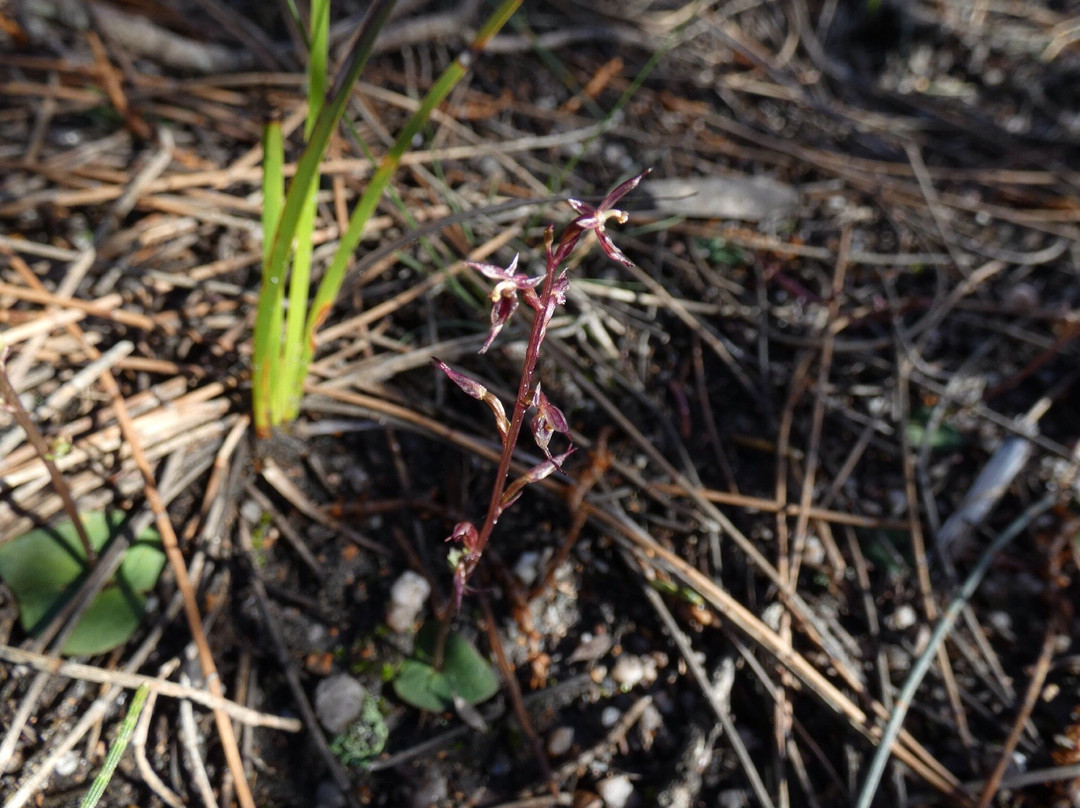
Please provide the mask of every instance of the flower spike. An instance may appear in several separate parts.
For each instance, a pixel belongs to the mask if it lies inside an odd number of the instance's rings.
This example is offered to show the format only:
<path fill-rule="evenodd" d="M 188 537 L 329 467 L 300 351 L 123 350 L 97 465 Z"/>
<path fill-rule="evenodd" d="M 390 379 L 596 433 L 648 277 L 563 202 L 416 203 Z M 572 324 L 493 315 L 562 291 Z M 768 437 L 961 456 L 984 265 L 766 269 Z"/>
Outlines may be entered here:
<path fill-rule="evenodd" d="M 570 199 L 569 203 L 580 216 L 572 223 L 582 230 L 592 230 L 596 235 L 604 252 L 611 258 L 627 266 L 632 266 L 633 262 L 628 259 L 611 240 L 606 231 L 606 223 L 608 219 L 614 219 L 622 225 L 628 220 L 628 215 L 625 211 L 613 208 L 616 203 L 639 184 L 643 178 L 650 173 L 651 168 L 643 172 L 617 186 L 604 197 L 598 207 L 594 208 L 580 200 Z"/>
<path fill-rule="evenodd" d="M 431 361 L 465 393 L 484 402 L 493 411 L 503 447 L 484 522 L 457 522 L 447 540 L 454 543 L 446 558 L 453 573 L 453 609 L 458 611 L 495 526 L 503 512 L 517 500 L 528 485 L 538 483 L 559 470 L 575 450 L 568 440 L 558 442 L 567 444 L 564 452 L 553 454 L 550 443 L 557 432 L 569 438 L 569 427 L 565 414 L 546 397 L 535 374 L 547 330 L 559 306 L 566 303 L 570 282 L 565 263 L 587 230 L 594 232 L 607 256 L 630 267 L 634 264 L 614 245 L 605 229 L 609 219 L 625 224 L 629 215 L 614 206 L 649 174 L 648 170 L 614 187 L 595 208 L 577 199 L 569 201 L 577 216 L 556 237 L 554 225 L 543 231 L 545 268 L 541 277 L 530 277 L 519 271 L 517 255 L 506 268 L 486 263 L 466 262 L 471 267 L 495 283 L 488 296 L 492 304 L 490 332 L 480 352 L 484 353 L 516 311 L 522 300 L 535 311 L 511 415 L 508 419 L 500 400 L 482 384 L 433 357 Z M 512 481 L 509 477 L 514 453 L 531 408 L 536 410 L 528 424 L 544 459 Z"/>

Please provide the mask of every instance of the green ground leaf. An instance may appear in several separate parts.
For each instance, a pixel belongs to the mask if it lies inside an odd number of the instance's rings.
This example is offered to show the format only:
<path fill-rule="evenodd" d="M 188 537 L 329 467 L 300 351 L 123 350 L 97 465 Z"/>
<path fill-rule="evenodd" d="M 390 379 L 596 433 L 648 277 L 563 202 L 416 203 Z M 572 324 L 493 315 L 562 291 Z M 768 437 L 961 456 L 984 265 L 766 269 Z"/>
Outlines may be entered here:
<path fill-rule="evenodd" d="M 20 607 L 20 623 L 31 636 L 40 633 L 78 589 L 88 572 L 86 558 L 73 523 L 69 520 L 54 527 L 32 530 L 0 546 L 0 576 L 11 589 Z M 157 531 L 152 528 L 143 532 L 126 552 L 117 572 L 90 604 L 62 650 L 65 655 L 77 656 L 103 653 L 126 642 L 137 627 L 144 613 L 145 593 L 153 587 L 166 561 Z M 121 511 L 87 513 L 81 517 L 93 548 L 100 553 L 118 534 L 126 516 Z"/>
<path fill-rule="evenodd" d="M 964 438 L 955 428 L 948 424 L 943 423 L 929 434 L 929 447 L 936 451 L 953 451 L 960 448 L 964 445 Z M 927 435 L 927 428 L 930 416 L 930 411 L 926 409 L 921 409 L 913 413 L 907 425 L 907 433 L 909 442 L 916 447 L 921 446 Z"/>
<path fill-rule="evenodd" d="M 498 681 L 490 665 L 476 649 L 459 634 L 451 633 L 446 637 L 443 666 L 437 670 L 433 664 L 439 627 L 437 622 L 429 622 L 422 627 L 417 637 L 415 655 L 403 663 L 394 682 L 394 689 L 399 698 L 412 706 L 431 712 L 440 712 L 453 709 L 455 694 L 470 704 L 478 704 L 492 697 L 498 690 Z"/>

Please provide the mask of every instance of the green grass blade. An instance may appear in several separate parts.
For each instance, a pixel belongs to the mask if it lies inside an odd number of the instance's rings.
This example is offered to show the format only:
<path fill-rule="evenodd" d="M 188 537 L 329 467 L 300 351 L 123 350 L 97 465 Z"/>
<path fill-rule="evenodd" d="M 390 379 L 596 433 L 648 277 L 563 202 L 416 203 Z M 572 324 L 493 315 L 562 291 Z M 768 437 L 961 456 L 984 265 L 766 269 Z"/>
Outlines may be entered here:
<path fill-rule="evenodd" d="M 298 391 L 302 386 L 304 372 L 300 365 L 306 312 L 309 296 L 314 234 L 317 210 L 318 183 L 312 183 L 298 221 L 290 277 L 283 347 L 273 386 L 273 420 L 278 422 L 294 420 L 298 413 L 300 397 Z M 308 79 L 308 110 L 305 126 L 305 139 L 309 139 L 322 110 L 327 84 L 327 68 L 329 44 L 330 0 L 316 0 L 312 4 L 309 38 Z"/>
<path fill-rule="evenodd" d="M 506 22 L 520 5 L 522 0 L 504 0 L 476 35 L 469 50 L 461 55 L 445 69 L 401 131 L 369 182 L 364 194 L 354 210 L 331 264 L 321 281 L 309 311 L 305 336 L 302 366 L 306 369 L 314 355 L 315 333 L 328 315 L 341 287 L 350 256 L 359 243 L 363 229 L 373 213 L 402 157 L 433 111 L 466 74 L 474 56 Z"/>
<path fill-rule="evenodd" d="M 272 386 L 273 406 L 276 422 L 289 421 L 295 418 L 299 407 L 298 387 L 302 387 L 304 372 L 301 368 L 302 346 L 304 337 L 305 317 L 309 295 L 313 247 L 312 240 L 314 232 L 317 209 L 317 187 L 313 186 L 309 193 L 308 203 L 303 209 L 297 226 L 296 245 L 293 255 L 289 284 L 289 302 L 285 317 L 285 329 L 281 355 L 276 368 L 276 377 Z"/>
<path fill-rule="evenodd" d="M 149 694 L 149 687 L 144 683 L 136 690 L 124 720 L 121 725 L 117 737 L 111 746 L 101 769 L 81 803 L 79 808 L 95 808 L 111 779 L 120 760 L 134 733 L 139 718 Z"/>
<path fill-rule="evenodd" d="M 275 280 L 268 272 L 272 247 L 272 236 L 278 228 L 284 196 L 283 166 L 284 162 L 283 133 L 280 120 L 269 121 L 264 128 L 263 141 L 264 154 L 262 191 L 263 195 L 262 219 L 263 243 L 263 274 L 258 301 L 253 362 L 253 412 L 256 429 L 261 435 L 269 429 L 271 422 L 270 381 L 276 359 L 281 331 L 283 277 L 279 275 Z"/>
<path fill-rule="evenodd" d="M 311 10 L 311 29 L 309 35 L 308 76 L 308 87 L 307 94 L 309 107 L 305 127 L 305 139 L 309 141 L 317 119 L 322 110 L 328 81 L 327 65 L 328 59 L 330 0 L 313 0 Z"/>

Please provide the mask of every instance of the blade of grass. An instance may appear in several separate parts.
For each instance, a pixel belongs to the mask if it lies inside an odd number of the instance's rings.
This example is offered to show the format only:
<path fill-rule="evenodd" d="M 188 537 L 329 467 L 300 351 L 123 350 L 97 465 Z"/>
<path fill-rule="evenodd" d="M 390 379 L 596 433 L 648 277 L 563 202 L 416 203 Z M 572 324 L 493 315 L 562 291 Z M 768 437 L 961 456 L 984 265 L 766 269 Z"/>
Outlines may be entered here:
<path fill-rule="evenodd" d="M 253 364 L 253 412 L 256 428 L 260 433 L 269 430 L 271 420 L 270 411 L 270 371 L 280 343 L 281 301 L 279 290 L 283 288 L 283 281 L 280 275 L 275 277 L 268 274 L 272 244 L 270 235 L 278 229 L 284 194 L 284 181 L 283 174 L 284 154 L 281 120 L 272 120 L 265 125 L 263 136 L 263 174 L 262 189 L 263 199 L 262 216 L 264 272 L 260 288 L 255 333 Z"/>
<path fill-rule="evenodd" d="M 278 422 L 294 420 L 298 412 L 304 373 L 301 363 L 301 349 L 310 284 L 313 243 L 317 206 L 318 182 L 311 183 L 298 221 L 289 282 L 289 305 L 285 315 L 286 319 L 284 343 L 272 393 L 275 418 Z M 316 0 L 312 4 L 309 37 L 308 88 L 308 110 L 305 125 L 305 139 L 309 140 L 322 110 L 327 84 L 330 0 Z"/>
<path fill-rule="evenodd" d="M 523 0 L 504 0 L 476 35 L 469 50 L 462 53 L 444 70 L 399 134 L 391 148 L 383 158 L 352 215 L 330 266 L 322 278 L 309 311 L 303 349 L 302 366 L 306 369 L 313 357 L 315 345 L 315 333 L 327 316 L 340 290 L 351 255 L 359 242 L 365 225 L 373 213 L 390 179 L 413 140 L 432 112 L 466 74 L 475 56 L 508 20 Z"/>
<path fill-rule="evenodd" d="M 141 684 L 136 691 L 124 720 L 103 764 L 91 787 L 80 804 L 80 808 L 95 808 L 110 781 L 124 751 L 129 744 L 150 691 L 146 684 Z"/>

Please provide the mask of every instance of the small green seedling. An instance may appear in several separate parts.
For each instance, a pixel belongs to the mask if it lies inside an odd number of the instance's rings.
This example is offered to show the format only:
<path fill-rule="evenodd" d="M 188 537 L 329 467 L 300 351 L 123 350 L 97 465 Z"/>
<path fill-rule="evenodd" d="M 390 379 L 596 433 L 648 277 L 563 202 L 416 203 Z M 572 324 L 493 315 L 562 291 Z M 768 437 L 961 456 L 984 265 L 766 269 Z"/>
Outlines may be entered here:
<path fill-rule="evenodd" d="M 32 530 L 0 546 L 0 576 L 11 589 L 19 605 L 21 626 L 31 635 L 38 635 L 78 590 L 89 571 L 86 556 L 73 523 L 69 520 L 52 527 Z M 166 560 L 157 531 L 151 528 L 144 531 L 126 551 L 118 570 L 90 603 L 62 649 L 63 654 L 71 656 L 95 655 L 106 652 L 128 641 L 143 617 L 147 592 L 153 588 Z M 125 516 L 121 511 L 84 513 L 82 521 L 92 546 L 99 554 L 121 531 Z"/>
<path fill-rule="evenodd" d="M 479 704 L 492 697 L 498 691 L 498 681 L 490 665 L 472 645 L 459 634 L 451 633 L 445 637 L 442 667 L 435 668 L 436 649 L 440 627 L 437 621 L 428 621 L 417 635 L 414 655 L 402 664 L 394 681 L 394 690 L 401 700 L 420 709 L 437 713 L 454 709 L 454 694 L 470 704 Z"/>

